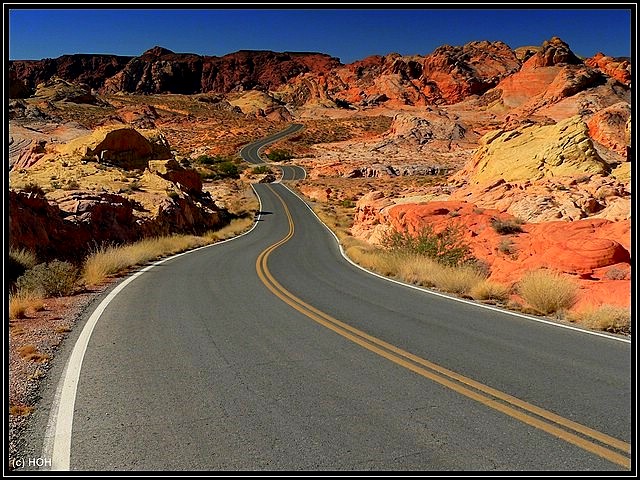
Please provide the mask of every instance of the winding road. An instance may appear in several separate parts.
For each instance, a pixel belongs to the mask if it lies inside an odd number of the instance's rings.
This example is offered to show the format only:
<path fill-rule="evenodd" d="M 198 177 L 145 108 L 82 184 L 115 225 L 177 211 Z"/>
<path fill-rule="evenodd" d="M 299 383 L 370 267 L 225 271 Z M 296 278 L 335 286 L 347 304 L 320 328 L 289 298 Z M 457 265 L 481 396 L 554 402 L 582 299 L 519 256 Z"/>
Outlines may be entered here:
<path fill-rule="evenodd" d="M 53 460 L 53 469 L 85 471 L 254 471 L 265 470 L 326 471 L 622 471 L 631 469 L 631 342 L 620 337 L 590 333 L 429 293 L 369 274 L 344 259 L 334 237 L 301 199 L 282 183 L 253 185 L 262 205 L 254 229 L 241 237 L 167 259 L 128 279 L 109 292 L 60 353 L 70 356 L 65 369 L 54 367 L 50 376 L 62 380 L 47 387 L 51 404 L 38 415 L 41 425 L 30 441 L 44 445 L 43 456 Z M 301 128 L 297 125 L 242 149 L 245 160 L 260 164 L 259 149 Z M 300 167 L 282 166 L 284 180 L 304 176 Z"/>

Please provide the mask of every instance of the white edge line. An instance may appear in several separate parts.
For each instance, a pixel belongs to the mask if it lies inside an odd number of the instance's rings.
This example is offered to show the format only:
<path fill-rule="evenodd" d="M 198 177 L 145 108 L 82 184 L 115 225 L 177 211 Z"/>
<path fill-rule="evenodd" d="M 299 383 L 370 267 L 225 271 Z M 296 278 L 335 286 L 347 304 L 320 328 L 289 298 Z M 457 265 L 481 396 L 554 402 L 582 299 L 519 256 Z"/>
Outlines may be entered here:
<path fill-rule="evenodd" d="M 261 214 L 259 213 L 251 229 L 234 237 L 173 255 L 155 262 L 138 271 L 114 288 L 93 312 L 78 337 L 59 381 L 52 405 L 47 426 L 45 433 L 42 458 L 51 459 L 49 471 L 70 471 L 70 460 L 73 419 L 77 389 L 84 356 L 93 331 L 102 314 L 111 302 L 126 286 L 144 273 L 165 262 L 201 249 L 212 247 L 235 240 L 252 232 L 258 224 Z M 259 212 L 262 211 L 262 201 L 252 185 L 253 190 L 259 202 Z"/>
<path fill-rule="evenodd" d="M 313 214 L 324 227 L 329 231 L 336 241 L 340 250 L 342 257 L 354 266 L 369 274 L 390 282 L 429 294 L 437 296 L 469 305 L 533 321 L 550 325 L 556 327 L 563 328 L 622 342 L 631 344 L 631 340 L 603 333 L 562 324 L 526 315 L 516 312 L 466 300 L 461 298 L 445 294 L 399 281 L 382 275 L 365 268 L 351 260 L 347 255 L 338 237 L 320 218 L 307 202 L 286 185 L 282 185 L 299 199 Z"/>

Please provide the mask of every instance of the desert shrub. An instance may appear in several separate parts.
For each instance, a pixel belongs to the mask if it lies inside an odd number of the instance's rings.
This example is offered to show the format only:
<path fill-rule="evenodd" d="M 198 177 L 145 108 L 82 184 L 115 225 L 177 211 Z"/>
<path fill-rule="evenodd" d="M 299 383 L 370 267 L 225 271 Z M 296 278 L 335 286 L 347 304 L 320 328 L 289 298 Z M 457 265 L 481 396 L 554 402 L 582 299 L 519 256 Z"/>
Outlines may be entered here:
<path fill-rule="evenodd" d="M 460 266 L 442 265 L 442 268 L 436 269 L 431 273 L 431 279 L 435 287 L 450 293 L 465 294 L 469 294 L 477 285 L 485 280 L 485 276 L 474 267 L 466 265 Z"/>
<path fill-rule="evenodd" d="M 510 291 L 508 286 L 487 280 L 484 280 L 473 287 L 469 292 L 472 297 L 477 300 L 496 300 L 502 302 L 508 300 Z"/>
<path fill-rule="evenodd" d="M 498 249 L 501 253 L 509 255 L 515 254 L 517 250 L 511 239 L 505 238 L 506 239 L 502 239 L 498 246 Z"/>
<path fill-rule="evenodd" d="M 65 190 L 76 190 L 80 188 L 80 184 L 75 180 L 69 180 L 64 187 Z"/>
<path fill-rule="evenodd" d="M 215 180 L 227 178 L 239 178 L 239 168 L 234 162 L 230 161 L 224 161 L 207 166 L 206 169 L 200 171 L 201 178 L 205 180 L 210 179 Z"/>
<path fill-rule="evenodd" d="M 567 310 L 574 305 L 577 299 L 578 288 L 576 284 L 558 273 L 547 270 L 536 270 L 525 275 L 518 284 L 518 292 L 529 305 L 539 312 L 545 315 Z"/>
<path fill-rule="evenodd" d="M 289 160 L 293 157 L 291 153 L 289 151 L 282 149 L 276 149 L 272 150 L 266 155 L 269 160 L 276 162 L 281 161 L 285 161 Z"/>
<path fill-rule="evenodd" d="M 23 249 L 10 248 L 9 255 L 5 269 L 5 273 L 7 281 L 10 286 L 29 269 L 33 267 L 37 264 L 37 256 L 32 252 L 23 248 Z"/>
<path fill-rule="evenodd" d="M 608 269 L 605 274 L 606 278 L 610 279 L 611 280 L 623 280 L 627 278 L 627 271 L 616 267 L 615 267 Z"/>
<path fill-rule="evenodd" d="M 44 300 L 42 295 L 37 292 L 18 290 L 9 294 L 9 320 L 24 318 L 28 310 L 36 311 L 40 311 L 44 309 Z"/>
<path fill-rule="evenodd" d="M 217 170 L 220 175 L 224 178 L 230 177 L 233 178 L 239 178 L 239 173 L 238 166 L 232 162 L 223 162 L 217 165 Z"/>
<path fill-rule="evenodd" d="M 78 269 L 71 263 L 58 260 L 54 260 L 50 262 L 38 264 L 17 279 L 16 283 L 17 289 L 27 292 L 39 293 L 46 296 L 61 296 L 70 295 L 75 289 L 78 278 Z"/>
<path fill-rule="evenodd" d="M 218 156 L 213 157 L 208 155 L 199 155 L 195 160 L 195 161 L 204 165 L 212 165 L 218 163 L 224 162 L 226 159 L 222 157 Z"/>
<path fill-rule="evenodd" d="M 518 220 L 503 220 L 496 218 L 492 218 L 491 225 L 496 232 L 502 235 L 524 232 L 521 226 L 522 221 Z"/>
<path fill-rule="evenodd" d="M 31 182 L 25 185 L 22 189 L 23 192 L 30 193 L 36 196 L 45 196 L 45 193 L 42 187 L 40 187 L 37 183 Z"/>
<path fill-rule="evenodd" d="M 631 319 L 630 310 L 628 309 L 611 305 L 603 305 L 599 307 L 590 309 L 582 313 L 579 317 L 582 323 L 589 327 L 613 333 L 631 334 Z"/>
<path fill-rule="evenodd" d="M 261 165 L 252 169 L 252 173 L 255 174 L 266 174 L 271 172 L 271 171 L 269 167 L 265 165 Z"/>
<path fill-rule="evenodd" d="M 355 207 L 355 203 L 350 199 L 344 199 L 340 201 L 340 206 L 344 208 L 351 208 Z"/>
<path fill-rule="evenodd" d="M 458 228 L 449 226 L 437 234 L 429 224 L 415 235 L 410 234 L 406 231 L 398 231 L 394 230 L 387 233 L 382 240 L 382 245 L 391 251 L 403 253 L 410 253 L 427 256 L 440 262 L 446 265 L 457 266 L 469 261 L 472 259 L 470 246 L 464 242 L 461 232 Z"/>

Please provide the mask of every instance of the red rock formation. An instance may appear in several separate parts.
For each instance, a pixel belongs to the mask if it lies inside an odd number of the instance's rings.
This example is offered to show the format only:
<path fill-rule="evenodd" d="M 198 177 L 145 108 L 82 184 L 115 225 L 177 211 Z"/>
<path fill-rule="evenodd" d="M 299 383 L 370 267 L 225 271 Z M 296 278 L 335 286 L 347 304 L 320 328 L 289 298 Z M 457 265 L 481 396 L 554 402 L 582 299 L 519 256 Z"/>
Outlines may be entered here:
<path fill-rule="evenodd" d="M 61 258 L 76 261 L 97 245 L 115 243 L 130 242 L 146 237 L 179 233 L 203 233 L 208 230 L 218 228 L 228 221 L 228 213 L 215 205 L 211 199 L 205 196 L 194 198 L 188 195 L 182 196 L 175 200 L 168 198 L 160 205 L 157 214 L 153 217 L 140 218 L 134 214 L 138 205 L 124 197 L 114 194 L 77 191 L 66 192 L 57 198 L 57 204 L 49 203 L 45 197 L 11 190 L 9 197 L 9 242 L 12 247 L 29 249 L 37 253 L 39 259 Z"/>
<path fill-rule="evenodd" d="M 607 56 L 600 52 L 592 57 L 585 60 L 585 64 L 593 68 L 597 68 L 609 76 L 628 86 L 631 82 L 631 65 L 628 59 L 617 59 Z"/>
<path fill-rule="evenodd" d="M 553 37 L 549 40 L 543 42 L 542 48 L 529 58 L 525 62 L 522 67 L 523 70 L 543 67 L 556 66 L 562 64 L 571 64 L 578 65 L 583 63 L 570 49 L 569 45 L 557 37 Z"/>
<path fill-rule="evenodd" d="M 444 201 L 419 204 L 401 204 L 393 205 L 378 192 L 373 192 L 358 201 L 352 234 L 362 237 L 385 225 L 397 230 L 416 234 L 429 224 L 437 234 L 448 226 L 458 226 L 466 242 L 470 245 L 474 256 L 489 265 L 491 273 L 490 280 L 513 285 L 527 272 L 541 268 L 548 268 L 571 275 L 590 296 L 581 298 L 581 304 L 589 303 L 595 306 L 606 303 L 629 307 L 630 302 L 630 281 L 626 276 L 630 269 L 630 220 L 615 222 L 602 219 L 587 219 L 570 222 L 561 221 L 522 225 L 523 233 L 502 236 L 493 226 L 493 220 L 514 221 L 514 217 L 493 209 L 481 209 L 471 203 L 455 201 Z M 606 293 L 608 284 L 617 291 L 616 297 Z M 600 286 L 596 289 L 591 286 L 596 282 Z"/>
<path fill-rule="evenodd" d="M 22 151 L 17 160 L 11 167 L 15 169 L 28 168 L 35 164 L 44 156 L 46 152 L 45 147 L 46 141 L 40 141 L 33 144 L 28 148 Z"/>
<path fill-rule="evenodd" d="M 555 37 L 538 48 L 517 53 L 502 42 L 471 42 L 463 46 L 442 46 L 427 56 L 375 55 L 345 66 L 337 59 L 324 54 L 243 50 L 219 57 L 175 53 L 160 47 L 154 47 L 138 57 L 124 57 L 109 55 L 68 55 L 54 59 L 10 62 L 10 73 L 13 84 L 23 83 L 29 89 L 55 75 L 72 82 L 81 82 L 103 92 L 177 93 L 190 94 L 206 92 L 226 93 L 245 90 L 282 91 L 283 98 L 297 106 L 311 101 L 334 106 L 369 105 L 388 102 L 392 105 L 454 104 L 472 95 L 481 95 L 518 70 L 522 74 L 511 82 L 501 85 L 506 99 L 517 94 L 516 104 L 524 103 L 528 97 L 541 93 L 559 73 L 548 68 L 587 67 L 571 51 L 566 43 Z M 630 63 L 597 55 L 588 61 L 587 65 L 630 84 Z M 574 83 L 583 89 L 595 76 L 580 73 Z M 564 83 L 571 84 L 568 78 Z"/>
<path fill-rule="evenodd" d="M 9 62 L 10 71 L 15 72 L 17 78 L 23 81 L 29 89 L 34 89 L 40 83 L 44 82 L 54 76 L 73 82 L 84 83 L 93 88 L 98 88 L 103 86 L 106 79 L 111 77 L 121 70 L 133 57 L 126 56 L 108 55 L 76 54 L 72 55 L 64 55 L 55 59 L 31 60 L 15 60 Z"/>
<path fill-rule="evenodd" d="M 442 46 L 426 57 L 423 66 L 422 81 L 425 88 L 435 84 L 436 90 L 425 94 L 433 101 L 439 97 L 447 103 L 453 103 L 458 102 L 470 95 L 481 94 L 498 84 L 500 79 L 519 70 L 520 63 L 515 54 L 504 42 L 482 42 L 471 42 L 461 47 Z"/>
<path fill-rule="evenodd" d="M 631 108 L 629 103 L 621 102 L 599 111 L 587 122 L 589 130 L 589 135 L 595 140 L 606 147 L 626 157 L 628 156 L 630 149 L 630 126 Z"/>
<path fill-rule="evenodd" d="M 29 97 L 32 93 L 25 83 L 23 79 L 19 78 L 15 70 L 10 70 L 9 75 L 9 97 L 13 99 L 24 98 Z"/>
<path fill-rule="evenodd" d="M 192 169 L 185 169 L 173 158 L 168 160 L 155 160 L 149 161 L 149 169 L 152 173 L 156 173 L 161 177 L 174 183 L 180 187 L 184 191 L 191 193 L 197 193 L 202 191 L 202 180 L 198 172 Z"/>

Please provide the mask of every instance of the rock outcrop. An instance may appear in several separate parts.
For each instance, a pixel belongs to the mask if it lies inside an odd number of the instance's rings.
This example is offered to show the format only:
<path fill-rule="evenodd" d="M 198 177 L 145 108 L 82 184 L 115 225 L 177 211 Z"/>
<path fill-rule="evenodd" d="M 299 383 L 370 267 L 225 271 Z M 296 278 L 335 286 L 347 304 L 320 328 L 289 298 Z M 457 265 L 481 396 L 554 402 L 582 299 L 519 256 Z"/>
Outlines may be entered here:
<path fill-rule="evenodd" d="M 426 203 L 398 203 L 379 192 L 370 192 L 357 202 L 352 235 L 378 244 L 386 232 L 393 230 L 416 234 L 428 225 L 437 233 L 448 227 L 457 228 L 465 241 L 471 248 L 473 256 L 485 263 L 489 269 L 491 280 L 514 286 L 525 273 L 542 268 L 548 268 L 571 276 L 579 283 L 581 291 L 579 302 L 583 305 L 613 304 L 628 308 L 630 300 L 630 220 L 614 222 L 603 219 L 585 219 L 572 222 L 558 221 L 521 225 L 522 233 L 502 235 L 492 226 L 496 220 L 516 222 L 516 218 L 499 210 L 480 208 L 473 203 L 457 201 L 434 201 Z"/>
<path fill-rule="evenodd" d="M 55 76 L 74 83 L 83 83 L 92 88 L 97 89 L 104 86 L 105 80 L 111 77 L 123 69 L 126 64 L 134 57 L 126 56 L 90 54 L 65 55 L 54 59 L 49 58 L 40 60 L 15 60 L 9 62 L 10 71 L 15 72 L 16 78 L 24 82 L 27 88 L 34 90 L 38 84 L 45 82 Z"/>
<path fill-rule="evenodd" d="M 600 52 L 592 57 L 585 60 L 585 64 L 593 68 L 596 68 L 613 78 L 626 85 L 631 84 L 631 65 L 628 58 L 618 59 L 605 55 Z"/>
<path fill-rule="evenodd" d="M 54 76 L 75 83 L 83 83 L 102 93 L 174 93 L 183 94 L 240 92 L 250 90 L 276 93 L 279 99 L 292 106 L 313 105 L 344 108 L 365 107 L 384 104 L 390 106 L 451 104 L 498 89 L 502 94 L 504 104 L 509 106 L 520 105 L 551 87 L 545 98 L 536 101 L 549 103 L 612 77 L 628 86 L 631 78 L 629 62 L 598 55 L 583 63 L 561 39 L 554 37 L 541 46 L 513 50 L 503 42 L 476 41 L 460 46 L 443 45 L 427 55 L 402 56 L 396 53 L 376 55 L 345 65 L 336 58 L 320 53 L 256 51 L 243 50 L 220 57 L 174 52 L 157 46 L 136 57 L 105 55 L 71 55 L 36 61 L 10 61 L 10 77 L 13 91 L 19 96 Z"/>
<path fill-rule="evenodd" d="M 37 85 L 35 91 L 34 96 L 44 101 L 53 102 L 62 101 L 81 104 L 100 104 L 104 103 L 91 93 L 90 88 L 84 85 L 70 82 L 55 76 L 44 82 Z"/>
<path fill-rule="evenodd" d="M 9 197 L 9 244 L 18 248 L 26 248 L 36 253 L 40 259 L 60 258 L 76 261 L 97 245 L 128 242 L 147 237 L 180 233 L 201 234 L 208 230 L 219 228 L 229 221 L 228 212 L 217 207 L 213 201 L 205 197 L 197 198 L 185 195 L 175 199 L 166 198 L 158 204 L 155 216 L 142 218 L 135 214 L 141 207 L 136 202 L 117 194 L 78 191 L 72 192 L 60 192 L 52 197 L 54 204 L 41 196 L 11 190 Z"/>
<path fill-rule="evenodd" d="M 631 137 L 631 105 L 625 102 L 621 102 L 598 111 L 587 122 L 590 137 L 599 143 L 626 158 L 630 155 Z"/>
<path fill-rule="evenodd" d="M 502 179 L 508 182 L 557 177 L 607 173 L 609 168 L 606 162 L 598 155 L 588 134 L 588 128 L 581 118 L 576 116 L 553 125 L 540 126 L 531 124 L 509 131 L 500 130 L 491 132 L 481 138 L 480 146 L 469 163 L 453 178 L 471 183 L 489 183 Z"/>

